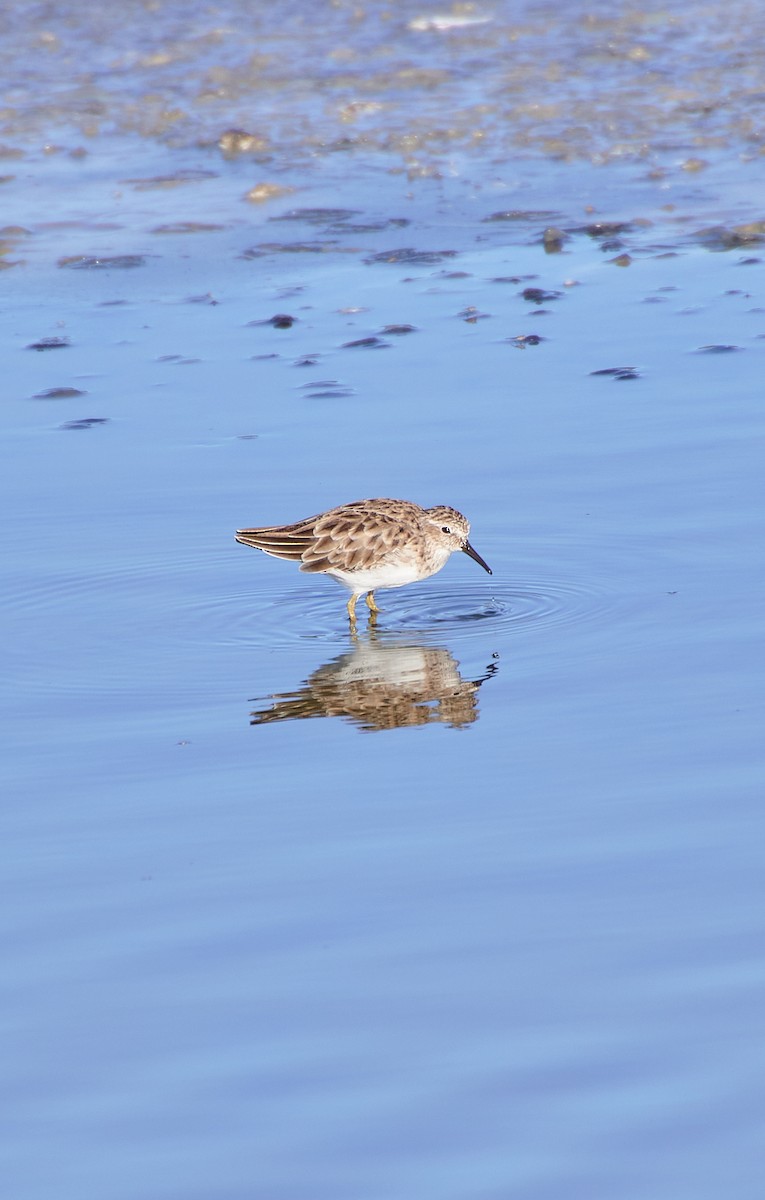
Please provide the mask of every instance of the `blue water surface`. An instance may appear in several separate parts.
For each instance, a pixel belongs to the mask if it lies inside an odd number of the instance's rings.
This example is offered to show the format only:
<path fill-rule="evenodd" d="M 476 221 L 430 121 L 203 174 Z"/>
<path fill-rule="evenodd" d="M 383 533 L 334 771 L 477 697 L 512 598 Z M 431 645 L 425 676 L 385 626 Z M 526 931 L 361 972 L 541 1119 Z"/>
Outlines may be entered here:
<path fill-rule="evenodd" d="M 41 158 L 11 181 L 9 225 L 31 227 L 1 322 L 6 374 L 0 461 L 3 513 L 3 777 L 4 1177 L 13 1200 L 135 1200 L 494 1200 L 607 1200 L 758 1200 L 763 1076 L 762 821 L 763 375 L 765 288 L 758 244 L 718 232 L 757 217 L 752 163 L 742 163 L 734 186 L 675 182 L 669 209 L 660 182 L 614 168 L 608 211 L 591 212 L 603 167 L 541 160 L 517 184 L 518 214 L 497 221 L 496 164 L 476 158 L 468 179 L 391 174 L 355 157 L 343 191 L 307 172 L 305 192 L 244 210 L 241 162 L 222 165 L 214 148 L 157 148 L 122 131 L 96 164 Z M 459 554 L 431 581 L 379 595 L 381 618 L 351 634 L 341 587 L 235 544 L 236 527 L 292 521 L 341 502 L 379 494 L 459 507 L 492 577 Z M 215 165 L 212 179 L 148 190 L 117 182 L 161 173 Z M 45 222 L 39 206 L 44 179 L 55 179 L 63 228 Z M 221 228 L 157 234 L 170 217 Z M 563 231 L 558 253 L 542 240 L 548 227 Z M 59 348 L 29 349 L 47 336 L 68 340 Z"/>

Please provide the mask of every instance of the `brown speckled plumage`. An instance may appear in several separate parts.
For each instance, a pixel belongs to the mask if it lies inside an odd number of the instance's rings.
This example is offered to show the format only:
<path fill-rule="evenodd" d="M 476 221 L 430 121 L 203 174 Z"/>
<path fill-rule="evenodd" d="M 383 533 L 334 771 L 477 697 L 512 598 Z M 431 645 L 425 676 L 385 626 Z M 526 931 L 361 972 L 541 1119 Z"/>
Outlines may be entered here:
<path fill-rule="evenodd" d="M 257 548 L 272 556 L 299 563 L 303 572 L 328 574 L 347 586 L 353 592 L 347 606 L 351 620 L 355 621 L 355 604 L 358 596 L 366 592 L 368 605 L 373 612 L 377 611 L 372 594 L 375 589 L 401 586 L 429 576 L 441 569 L 452 552 L 461 549 L 491 573 L 488 567 L 468 542 L 469 522 L 456 510 L 445 505 L 424 509 L 409 501 L 379 498 L 351 502 L 289 525 L 243 529 L 236 532 L 236 541 Z"/>

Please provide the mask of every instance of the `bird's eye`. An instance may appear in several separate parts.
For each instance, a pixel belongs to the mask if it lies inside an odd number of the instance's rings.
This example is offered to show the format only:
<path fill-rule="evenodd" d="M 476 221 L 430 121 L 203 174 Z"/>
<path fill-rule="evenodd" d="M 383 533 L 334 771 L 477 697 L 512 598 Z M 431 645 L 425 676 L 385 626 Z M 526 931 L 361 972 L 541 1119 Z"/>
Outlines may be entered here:
<path fill-rule="evenodd" d="M 451 534 L 452 532 L 451 528 L 447 525 L 442 526 L 442 531 L 446 534 Z"/>

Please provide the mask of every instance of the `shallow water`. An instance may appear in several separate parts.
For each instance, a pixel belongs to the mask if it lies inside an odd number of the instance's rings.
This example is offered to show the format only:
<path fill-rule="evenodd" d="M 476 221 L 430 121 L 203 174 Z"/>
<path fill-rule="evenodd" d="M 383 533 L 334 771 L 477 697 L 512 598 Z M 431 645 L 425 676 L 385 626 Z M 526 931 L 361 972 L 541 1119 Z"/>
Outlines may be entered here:
<path fill-rule="evenodd" d="M 0 463 L 5 571 L 3 723 L 7 1130 L 3 1168 L 13 1197 L 351 1198 L 604 1197 L 700 1200 L 730 1194 L 759 1200 L 762 1051 L 762 387 L 765 332 L 760 148 L 742 126 L 757 68 L 759 10 L 733 4 L 726 21 L 696 5 L 666 19 L 603 3 L 554 25 L 547 6 L 411 11 L 388 26 L 376 5 L 329 8 L 318 32 L 299 3 L 252 19 L 239 40 L 208 36 L 245 10 L 142 5 L 89 17 L 73 5 L 46 12 L 46 28 L 83 61 L 54 77 L 40 65 L 38 6 L 16 6 L 8 42 L 20 67 L 3 137 L 18 147 L 2 191 L 10 303 L 0 316 L 6 372 Z M 349 632 L 341 587 L 234 544 L 236 526 L 287 521 L 369 494 L 456 505 L 493 576 L 460 555 L 426 583 L 382 594 L 378 623 Z M 565 104 L 549 142 L 522 140 L 531 109 L 513 123 L 523 58 L 507 59 L 508 44 L 534 51 L 537 75 L 579 106 L 581 137 L 569 136 Z M 368 132 L 341 155 L 328 134 L 340 90 L 389 105 L 364 114 Z M 279 111 L 266 162 L 217 151 L 221 131 Z M 639 154 L 605 153 L 604 78 L 647 148 Z M 477 90 L 492 101 L 468 115 L 482 138 L 399 141 L 449 110 L 458 129 Z M 253 204 L 244 192 L 269 179 L 296 189 Z M 711 99 L 705 117 L 680 93 L 705 80 Z M 269 64 L 237 73 L 257 33 Z M 624 84 L 644 49 L 656 70 Z M 138 112 L 185 112 L 141 127 Z M 707 166 L 684 170 L 695 143 Z"/>

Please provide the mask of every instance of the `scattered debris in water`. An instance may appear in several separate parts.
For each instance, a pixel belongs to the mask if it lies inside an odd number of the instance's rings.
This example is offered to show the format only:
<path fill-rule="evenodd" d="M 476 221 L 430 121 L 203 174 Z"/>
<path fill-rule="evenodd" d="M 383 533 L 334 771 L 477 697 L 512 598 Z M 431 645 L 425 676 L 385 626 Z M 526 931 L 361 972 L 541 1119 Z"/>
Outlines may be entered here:
<path fill-rule="evenodd" d="M 64 423 L 57 428 L 62 430 L 83 430 L 108 423 L 109 418 L 102 418 L 90 417 L 77 420 L 72 420 Z"/>
<path fill-rule="evenodd" d="M 246 323 L 246 327 L 270 326 L 277 329 L 290 329 L 298 319 L 289 314 L 283 313 L 278 313 L 269 318 L 254 320 Z"/>
<path fill-rule="evenodd" d="M 87 270 L 94 269 L 127 269 L 145 266 L 146 257 L 142 255 L 136 255 L 126 254 L 106 257 L 78 255 L 64 257 L 58 260 L 58 266 L 62 268 Z"/>
<path fill-rule="evenodd" d="M 418 265 L 437 265 L 446 259 L 457 257 L 457 251 L 453 250 L 427 251 L 422 251 L 409 247 L 380 252 L 372 255 L 364 260 L 368 264 L 386 263 L 391 264 Z"/>
<path fill-rule="evenodd" d="M 525 335 L 516 335 L 505 340 L 510 344 L 520 349 L 524 349 L 528 346 L 536 346 L 546 339 L 536 334 L 527 334 Z"/>
<path fill-rule="evenodd" d="M 683 162 L 680 169 L 689 173 L 696 173 L 704 170 L 710 165 L 707 161 L 703 159 L 691 157 Z"/>
<path fill-rule="evenodd" d="M 270 142 L 264 135 L 253 133 L 238 129 L 228 129 L 218 139 L 218 147 L 225 157 L 232 158 L 242 155 L 262 155 L 270 151 Z"/>
<path fill-rule="evenodd" d="M 260 243 L 256 246 L 243 251 L 240 257 L 244 259 L 260 258 L 268 254 L 318 254 L 323 253 L 337 245 L 335 240 L 323 242 L 305 242 L 283 243 L 274 242 L 266 243 Z"/>
<path fill-rule="evenodd" d="M 480 320 L 486 319 L 490 318 L 491 314 L 479 311 L 475 306 L 468 306 L 456 315 L 467 323 L 475 324 Z"/>
<path fill-rule="evenodd" d="M 244 199 L 250 202 L 257 203 L 262 203 L 291 193 L 295 190 L 292 188 L 264 181 L 254 186 L 244 195 Z"/>
<path fill-rule="evenodd" d="M 547 291 L 541 288 L 530 287 L 523 290 L 521 294 L 523 299 L 529 303 L 540 304 L 555 300 L 561 297 L 561 293 L 557 291 Z"/>
<path fill-rule="evenodd" d="M 392 218 L 378 221 L 366 222 L 338 223 L 327 227 L 332 231 L 340 232 L 357 235 L 362 235 L 386 232 L 390 229 L 403 227 L 411 223 L 406 219 Z"/>
<path fill-rule="evenodd" d="M 173 174 L 142 178 L 130 178 L 120 181 L 124 185 L 130 185 L 137 191 L 145 191 L 171 188 L 204 181 L 217 177 L 217 172 L 210 170 L 189 168 L 179 170 Z"/>
<path fill-rule="evenodd" d="M 640 378 L 640 372 L 633 366 L 622 366 L 595 370 L 588 373 L 592 376 L 606 376 L 618 381 L 628 380 Z"/>
<path fill-rule="evenodd" d="M 351 398 L 356 394 L 354 389 L 336 380 L 319 380 L 300 385 L 299 390 L 304 391 L 308 399 L 340 399 Z"/>
<path fill-rule="evenodd" d="M 53 387 L 37 393 L 32 397 L 35 399 L 67 399 L 80 397 L 86 395 L 88 392 L 72 387 L 63 386 L 61 387 Z"/>
<path fill-rule="evenodd" d="M 352 209 L 315 207 L 294 209 L 268 219 L 274 222 L 300 222 L 315 225 L 321 225 L 336 224 L 348 221 L 353 217 L 363 215 L 359 210 Z"/>
<path fill-rule="evenodd" d="M 407 29 L 416 32 L 437 32 L 441 33 L 473 26 L 486 24 L 494 20 L 493 16 L 467 12 L 454 12 L 452 13 L 434 14 L 413 18 L 408 22 Z"/>
<path fill-rule="evenodd" d="M 69 338 L 58 336 L 41 337 L 37 342 L 29 344 L 26 348 L 37 351 L 47 351 L 67 347 L 71 344 Z"/>
<path fill-rule="evenodd" d="M 547 253 L 558 253 L 562 251 L 565 242 L 568 236 L 564 231 L 554 226 L 549 226 L 544 231 L 542 235 L 542 243 Z"/>
<path fill-rule="evenodd" d="M 389 348 L 389 344 L 383 339 L 377 336 L 367 336 L 347 342 L 342 344 L 342 348 L 378 349 Z"/>
<path fill-rule="evenodd" d="M 733 225 L 729 227 L 719 225 L 698 230 L 695 236 L 698 241 L 712 251 L 726 251 L 732 249 L 759 244 L 765 241 L 765 220 L 757 220 L 745 224 Z"/>
<path fill-rule="evenodd" d="M 560 217 L 560 214 L 553 211 L 515 210 L 507 210 L 494 213 L 482 219 L 482 223 L 509 222 L 531 222 L 538 223 L 543 221 L 548 222 Z"/>
<path fill-rule="evenodd" d="M 204 233 L 220 231 L 226 228 L 226 226 L 213 223 L 207 223 L 192 221 L 178 221 L 156 226 L 150 231 L 154 234 L 179 234 Z"/>
<path fill-rule="evenodd" d="M 583 234 L 600 241 L 613 239 L 621 234 L 634 231 L 637 226 L 637 222 L 596 222 L 572 228 L 568 232 L 575 234 Z"/>

